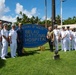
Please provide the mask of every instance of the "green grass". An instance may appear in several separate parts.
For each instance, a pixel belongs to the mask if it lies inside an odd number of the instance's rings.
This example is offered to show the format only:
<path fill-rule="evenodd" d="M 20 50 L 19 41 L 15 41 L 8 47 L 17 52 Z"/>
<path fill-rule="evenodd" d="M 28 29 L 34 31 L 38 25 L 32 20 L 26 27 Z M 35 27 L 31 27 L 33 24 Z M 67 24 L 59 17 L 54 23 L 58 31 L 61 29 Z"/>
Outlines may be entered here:
<path fill-rule="evenodd" d="M 49 50 L 48 44 L 43 45 L 47 48 L 43 51 L 38 51 L 38 48 L 25 48 L 26 52 L 26 55 L 21 57 L 11 58 L 7 58 L 7 60 L 3 61 L 5 60 L 0 60 L 0 75 L 76 75 L 76 51 L 66 51 L 68 52 L 59 51 L 60 57 L 60 59 L 56 60 L 53 59 L 54 53 L 49 51 L 48 48 Z"/>

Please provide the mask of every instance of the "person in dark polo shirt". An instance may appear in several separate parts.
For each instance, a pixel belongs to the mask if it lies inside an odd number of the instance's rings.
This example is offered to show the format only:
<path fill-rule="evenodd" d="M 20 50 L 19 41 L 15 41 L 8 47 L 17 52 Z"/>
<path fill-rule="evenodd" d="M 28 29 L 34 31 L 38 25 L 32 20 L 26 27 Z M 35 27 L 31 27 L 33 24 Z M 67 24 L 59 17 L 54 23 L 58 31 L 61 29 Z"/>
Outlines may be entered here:
<path fill-rule="evenodd" d="M 18 38 L 17 39 L 17 50 L 18 56 L 22 56 L 23 55 L 22 51 L 23 47 L 23 32 L 22 27 L 22 23 L 19 23 L 18 25 L 17 34 Z"/>
<path fill-rule="evenodd" d="M 53 51 L 53 45 L 54 37 L 51 25 L 50 27 L 48 27 L 47 37 L 49 44 L 50 47 L 50 51 Z"/>

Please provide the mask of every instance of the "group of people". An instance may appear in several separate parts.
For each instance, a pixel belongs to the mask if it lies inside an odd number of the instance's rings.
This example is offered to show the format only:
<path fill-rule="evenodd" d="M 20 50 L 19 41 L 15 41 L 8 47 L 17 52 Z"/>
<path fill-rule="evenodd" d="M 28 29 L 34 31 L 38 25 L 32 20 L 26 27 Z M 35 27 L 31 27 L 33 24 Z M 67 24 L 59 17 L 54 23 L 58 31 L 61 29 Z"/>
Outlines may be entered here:
<path fill-rule="evenodd" d="M 76 32 L 75 28 L 71 29 L 69 28 L 71 27 L 67 26 L 66 30 L 64 26 L 60 29 L 58 29 L 57 25 L 54 25 L 54 29 L 52 29 L 51 25 L 49 28 L 48 26 L 47 38 L 49 43 L 50 49 L 52 52 L 53 50 L 53 46 L 55 46 L 55 50 L 57 50 L 58 52 L 59 48 L 59 44 L 61 44 L 61 50 L 63 50 L 65 52 L 69 50 L 69 51 L 72 50 L 76 50 Z"/>
<path fill-rule="evenodd" d="M 6 60 L 6 58 L 8 55 L 8 44 L 10 44 L 11 53 L 11 57 L 14 58 L 16 57 L 16 51 L 18 54 L 18 56 L 22 56 L 23 43 L 23 39 L 21 38 L 23 38 L 23 34 L 22 25 L 20 22 L 18 25 L 17 31 L 15 28 L 16 27 L 14 23 L 11 25 L 11 28 L 8 32 L 8 24 L 6 23 L 2 23 L 2 21 L 0 21 L 0 58 Z"/>
<path fill-rule="evenodd" d="M 0 58 L 5 60 L 7 55 L 8 55 L 8 44 L 10 44 L 11 53 L 10 51 L 11 55 L 11 57 L 14 58 L 16 57 L 16 51 L 18 55 L 18 56 L 22 56 L 23 55 L 22 51 L 23 47 L 23 35 L 22 24 L 20 23 L 19 22 L 17 30 L 15 29 L 15 25 L 14 22 L 11 26 L 11 28 L 8 32 L 8 24 L 6 23 L 2 23 L 2 21 L 0 21 Z M 65 53 L 68 49 L 69 51 L 72 50 L 76 50 L 76 33 L 75 28 L 71 29 L 70 28 L 69 26 L 65 29 L 64 25 L 60 30 L 59 28 L 58 30 L 57 25 L 54 25 L 54 29 L 53 30 L 51 26 L 49 27 L 48 28 L 47 37 L 49 44 L 51 52 L 52 50 L 53 52 L 53 48 L 55 45 L 55 50 L 58 51 L 59 49 L 59 45 L 61 41 L 61 48 Z"/>

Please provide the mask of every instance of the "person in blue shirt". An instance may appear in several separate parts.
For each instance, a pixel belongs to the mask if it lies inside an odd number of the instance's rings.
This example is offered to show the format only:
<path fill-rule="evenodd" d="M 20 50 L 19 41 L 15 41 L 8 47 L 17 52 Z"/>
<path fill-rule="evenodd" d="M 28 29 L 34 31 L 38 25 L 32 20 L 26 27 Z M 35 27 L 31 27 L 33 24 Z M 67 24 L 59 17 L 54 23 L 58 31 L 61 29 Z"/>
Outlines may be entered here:
<path fill-rule="evenodd" d="M 17 34 L 18 38 L 17 36 L 17 50 L 18 56 L 22 56 L 23 55 L 22 51 L 23 47 L 23 32 L 22 27 L 22 23 L 19 23 L 18 25 Z"/>

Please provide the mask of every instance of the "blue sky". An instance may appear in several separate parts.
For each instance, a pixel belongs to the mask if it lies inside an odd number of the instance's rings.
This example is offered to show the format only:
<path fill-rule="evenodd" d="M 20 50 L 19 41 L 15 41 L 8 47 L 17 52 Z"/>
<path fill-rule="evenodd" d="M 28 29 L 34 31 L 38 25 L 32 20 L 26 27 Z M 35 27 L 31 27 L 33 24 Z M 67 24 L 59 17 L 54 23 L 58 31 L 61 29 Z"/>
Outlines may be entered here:
<path fill-rule="evenodd" d="M 21 17 L 19 14 L 20 10 L 21 11 L 27 15 L 29 17 L 33 16 L 37 16 L 43 20 L 45 19 L 45 6 L 44 1 L 46 0 L 0 0 L 0 19 L 1 19 L 13 22 L 16 21 L 16 17 L 18 16 Z M 66 1 L 61 4 L 63 4 L 62 8 L 63 6 L 63 19 L 68 19 L 66 18 L 76 16 L 76 0 L 64 0 Z M 52 10 L 52 6 L 51 8 L 52 4 L 51 6 L 52 2 L 52 0 L 47 0 L 47 19 L 50 19 L 52 16 L 52 12 L 51 14 Z M 56 0 L 56 15 L 60 15 L 60 0 Z"/>

